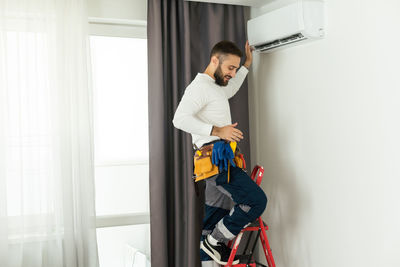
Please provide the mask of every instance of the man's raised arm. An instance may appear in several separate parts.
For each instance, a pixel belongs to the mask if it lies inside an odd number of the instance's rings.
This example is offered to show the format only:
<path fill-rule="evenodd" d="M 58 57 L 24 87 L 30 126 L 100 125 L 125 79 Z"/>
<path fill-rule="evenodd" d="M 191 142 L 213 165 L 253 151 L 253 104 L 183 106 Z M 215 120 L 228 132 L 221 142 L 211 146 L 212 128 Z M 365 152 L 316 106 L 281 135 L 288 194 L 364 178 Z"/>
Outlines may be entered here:
<path fill-rule="evenodd" d="M 251 64 L 252 62 L 252 53 L 253 49 L 252 49 L 249 44 L 247 40 L 246 43 L 245 48 L 246 54 L 246 58 L 245 62 L 242 67 L 240 67 L 236 74 L 236 76 L 230 80 L 228 84 L 224 89 L 226 95 L 227 95 L 228 99 L 234 96 L 240 88 L 245 79 L 248 72 Z"/>

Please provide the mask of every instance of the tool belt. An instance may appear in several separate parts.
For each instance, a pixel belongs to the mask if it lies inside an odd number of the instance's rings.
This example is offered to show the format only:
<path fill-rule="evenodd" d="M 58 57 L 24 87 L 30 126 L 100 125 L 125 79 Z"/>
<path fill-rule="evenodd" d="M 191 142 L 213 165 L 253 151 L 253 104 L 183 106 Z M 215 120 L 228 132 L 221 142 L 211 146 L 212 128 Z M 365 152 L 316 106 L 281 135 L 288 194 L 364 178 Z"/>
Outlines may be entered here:
<path fill-rule="evenodd" d="M 210 144 L 201 147 L 201 148 L 196 150 L 194 156 L 194 178 L 196 182 L 209 178 L 220 173 L 217 165 L 212 164 L 212 152 L 214 144 Z M 239 147 L 236 147 L 234 154 L 234 161 L 236 166 L 245 170 L 246 166 L 245 161 L 242 153 L 240 153 Z"/>

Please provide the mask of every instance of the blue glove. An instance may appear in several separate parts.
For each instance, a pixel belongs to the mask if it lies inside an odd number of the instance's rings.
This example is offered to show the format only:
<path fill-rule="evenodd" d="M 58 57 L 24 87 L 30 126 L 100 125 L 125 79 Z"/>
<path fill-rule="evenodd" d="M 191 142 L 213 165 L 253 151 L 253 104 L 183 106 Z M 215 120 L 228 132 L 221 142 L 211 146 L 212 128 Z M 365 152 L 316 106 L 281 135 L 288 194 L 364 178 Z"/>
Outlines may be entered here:
<path fill-rule="evenodd" d="M 212 153 L 212 164 L 214 164 L 218 166 L 220 165 L 222 158 L 222 151 L 224 147 L 223 145 L 224 143 L 223 141 L 219 141 L 215 143 L 214 142 Z"/>
<path fill-rule="evenodd" d="M 223 141 L 219 141 L 215 143 L 214 144 L 212 154 L 212 163 L 218 166 L 219 170 L 223 170 L 227 171 L 228 169 L 229 161 L 232 165 L 232 166 L 236 167 L 236 166 L 233 160 L 234 159 L 234 155 L 231 146 L 230 148 L 230 144 Z"/>
<path fill-rule="evenodd" d="M 234 155 L 231 147 L 229 143 L 225 143 L 225 148 L 223 152 L 225 154 L 223 155 L 224 161 L 224 168 L 227 172 L 228 168 L 228 163 L 230 162 L 233 167 L 237 167 L 236 166 L 233 159 L 234 159 Z"/>
<path fill-rule="evenodd" d="M 227 143 L 223 142 L 221 146 L 221 148 L 218 152 L 219 162 L 220 160 L 219 165 L 219 169 L 220 171 L 224 169 L 225 169 L 226 161 L 224 157 L 225 153 L 225 148 L 226 150 L 225 145 Z"/>
<path fill-rule="evenodd" d="M 234 162 L 234 154 L 231 147 L 229 143 L 227 143 L 225 147 L 224 154 L 224 159 L 225 159 L 230 162 L 233 167 L 237 167 L 236 166 Z M 228 165 L 227 163 L 226 165 Z"/>

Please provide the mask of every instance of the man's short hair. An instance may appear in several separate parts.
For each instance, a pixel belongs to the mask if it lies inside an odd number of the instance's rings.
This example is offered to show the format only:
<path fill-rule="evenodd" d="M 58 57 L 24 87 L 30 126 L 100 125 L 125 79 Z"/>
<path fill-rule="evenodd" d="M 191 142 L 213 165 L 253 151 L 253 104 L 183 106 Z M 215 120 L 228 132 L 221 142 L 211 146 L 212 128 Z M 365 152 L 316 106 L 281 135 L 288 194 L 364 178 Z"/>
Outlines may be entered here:
<path fill-rule="evenodd" d="M 225 41 L 221 41 L 214 45 L 214 46 L 211 51 L 210 56 L 210 58 L 215 55 L 217 55 L 218 58 L 220 58 L 220 56 L 225 56 L 231 54 L 231 55 L 235 55 L 241 57 L 243 56 L 242 52 L 233 42 L 224 40 Z"/>

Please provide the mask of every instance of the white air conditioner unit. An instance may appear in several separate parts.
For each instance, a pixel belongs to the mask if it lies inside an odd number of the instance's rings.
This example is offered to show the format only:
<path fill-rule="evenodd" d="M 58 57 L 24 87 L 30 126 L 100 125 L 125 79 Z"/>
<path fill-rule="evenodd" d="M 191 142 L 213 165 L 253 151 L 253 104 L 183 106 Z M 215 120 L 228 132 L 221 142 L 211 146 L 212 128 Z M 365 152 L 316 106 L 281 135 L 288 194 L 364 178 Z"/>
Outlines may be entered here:
<path fill-rule="evenodd" d="M 308 41 L 323 38 L 324 34 L 324 3 L 321 1 L 300 0 L 299 2 L 293 3 L 272 11 L 250 20 L 247 23 L 248 38 L 250 45 L 254 47 L 256 51 L 265 52 L 271 52 L 284 47 L 288 47 L 292 45 L 303 43 Z"/>

